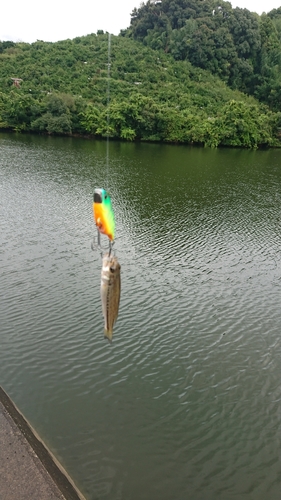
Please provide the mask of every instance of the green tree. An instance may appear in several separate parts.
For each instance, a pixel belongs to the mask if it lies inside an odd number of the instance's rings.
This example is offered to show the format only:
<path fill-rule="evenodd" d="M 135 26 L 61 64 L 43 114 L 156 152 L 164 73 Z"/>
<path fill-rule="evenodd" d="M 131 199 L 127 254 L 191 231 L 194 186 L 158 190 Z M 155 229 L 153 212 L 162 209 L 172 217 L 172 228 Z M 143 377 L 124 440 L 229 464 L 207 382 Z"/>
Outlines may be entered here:
<path fill-rule="evenodd" d="M 270 117 L 260 113 L 256 105 L 247 105 L 246 103 L 233 100 L 223 106 L 221 113 L 214 125 L 219 133 L 219 144 L 230 146 L 236 146 L 250 148 L 256 148 L 260 145 L 272 145 L 272 125 Z"/>

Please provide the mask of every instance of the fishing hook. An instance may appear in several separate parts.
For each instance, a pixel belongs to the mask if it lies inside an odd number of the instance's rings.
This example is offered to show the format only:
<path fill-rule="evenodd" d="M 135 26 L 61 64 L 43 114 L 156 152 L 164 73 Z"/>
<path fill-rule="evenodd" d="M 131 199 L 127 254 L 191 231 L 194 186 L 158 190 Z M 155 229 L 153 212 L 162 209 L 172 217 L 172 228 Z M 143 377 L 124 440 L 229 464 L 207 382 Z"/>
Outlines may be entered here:
<path fill-rule="evenodd" d="M 114 241 L 109 240 L 109 247 L 108 249 L 102 246 L 101 242 L 101 238 L 99 230 L 97 230 L 97 237 L 94 237 L 92 242 L 91 245 L 91 249 L 94 251 L 98 250 L 100 253 L 102 257 L 105 252 L 108 252 L 109 257 L 110 256 L 113 249 Z"/>
<path fill-rule="evenodd" d="M 114 241 L 109 240 L 109 258 L 113 249 L 113 246 L 115 241 L 113 240 Z"/>

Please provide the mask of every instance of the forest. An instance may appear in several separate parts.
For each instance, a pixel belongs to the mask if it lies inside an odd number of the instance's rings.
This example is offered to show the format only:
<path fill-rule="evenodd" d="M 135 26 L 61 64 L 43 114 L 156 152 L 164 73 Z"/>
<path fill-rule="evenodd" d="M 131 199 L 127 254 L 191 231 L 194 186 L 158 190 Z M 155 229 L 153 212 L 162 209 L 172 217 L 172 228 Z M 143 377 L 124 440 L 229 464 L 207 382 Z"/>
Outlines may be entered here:
<path fill-rule="evenodd" d="M 193 144 L 212 147 L 225 146 L 250 148 L 267 147 L 281 147 L 281 7 L 261 16 L 244 9 L 232 8 L 231 3 L 217 0 L 150 0 L 132 11 L 130 26 L 115 36 L 100 31 L 96 33 L 52 43 L 38 40 L 34 43 L 0 41 L 0 130 L 60 135 L 78 135 L 103 138 L 108 136 L 113 139 Z"/>

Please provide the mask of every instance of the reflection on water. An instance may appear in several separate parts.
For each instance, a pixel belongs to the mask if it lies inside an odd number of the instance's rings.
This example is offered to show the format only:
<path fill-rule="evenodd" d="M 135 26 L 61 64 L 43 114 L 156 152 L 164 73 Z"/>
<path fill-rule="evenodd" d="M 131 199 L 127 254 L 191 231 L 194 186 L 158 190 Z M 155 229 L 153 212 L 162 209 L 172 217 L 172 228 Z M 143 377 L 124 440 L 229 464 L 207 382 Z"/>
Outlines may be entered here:
<path fill-rule="evenodd" d="M 280 267 L 281 151 L 210 150 L 147 144 L 110 143 L 110 165 L 106 167 L 106 146 L 104 142 L 0 134 L 0 204 L 1 208 L 0 285 L 1 289 L 0 382 L 61 461 L 88 499 L 163 500 L 178 499 L 280 499 L 280 451 L 281 405 L 280 364 L 281 358 Z M 116 249 L 122 270 L 122 291 L 119 315 L 111 347 L 103 338 L 103 323 L 99 293 L 101 259 L 89 248 L 94 230 L 91 208 L 93 189 L 101 185 L 110 191 L 116 218 Z"/>

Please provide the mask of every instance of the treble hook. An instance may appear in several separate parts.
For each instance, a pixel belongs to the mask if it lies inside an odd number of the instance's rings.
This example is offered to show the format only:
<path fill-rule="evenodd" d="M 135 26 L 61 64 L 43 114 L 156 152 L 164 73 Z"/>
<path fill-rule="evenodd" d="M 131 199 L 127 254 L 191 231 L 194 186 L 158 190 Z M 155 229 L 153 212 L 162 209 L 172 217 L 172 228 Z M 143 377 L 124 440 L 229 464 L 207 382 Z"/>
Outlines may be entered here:
<path fill-rule="evenodd" d="M 104 247 L 101 244 L 101 238 L 99 230 L 97 230 L 97 237 L 94 237 L 92 242 L 91 245 L 91 249 L 94 251 L 98 250 L 101 254 L 102 257 L 103 255 L 103 253 L 108 252 L 109 257 L 110 256 L 113 249 L 114 241 L 109 240 L 109 246 L 108 250 Z"/>
<path fill-rule="evenodd" d="M 113 240 L 114 241 L 109 240 L 109 258 L 113 249 L 113 246 L 115 241 Z"/>

